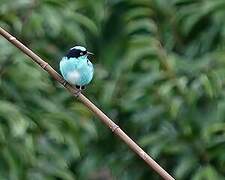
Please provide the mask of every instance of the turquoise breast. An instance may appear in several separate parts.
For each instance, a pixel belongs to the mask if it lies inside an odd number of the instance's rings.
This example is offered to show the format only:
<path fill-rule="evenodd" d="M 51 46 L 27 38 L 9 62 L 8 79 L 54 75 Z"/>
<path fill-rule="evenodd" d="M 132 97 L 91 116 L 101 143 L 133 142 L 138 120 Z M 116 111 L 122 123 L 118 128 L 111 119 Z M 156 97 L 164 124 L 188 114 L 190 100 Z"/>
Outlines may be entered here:
<path fill-rule="evenodd" d="M 90 83 L 93 77 L 94 71 L 92 63 L 89 61 L 87 57 L 73 58 L 71 58 L 63 57 L 60 63 L 60 70 L 62 75 L 65 80 L 71 84 L 75 85 L 84 86 Z"/>

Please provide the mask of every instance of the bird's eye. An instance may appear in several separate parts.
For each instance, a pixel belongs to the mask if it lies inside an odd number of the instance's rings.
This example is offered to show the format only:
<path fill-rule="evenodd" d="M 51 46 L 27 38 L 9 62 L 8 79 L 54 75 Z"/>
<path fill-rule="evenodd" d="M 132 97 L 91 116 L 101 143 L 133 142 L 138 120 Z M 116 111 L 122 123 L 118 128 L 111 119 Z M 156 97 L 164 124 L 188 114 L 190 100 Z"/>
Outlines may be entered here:
<path fill-rule="evenodd" d="M 83 52 L 80 52 L 81 57 L 83 54 Z"/>

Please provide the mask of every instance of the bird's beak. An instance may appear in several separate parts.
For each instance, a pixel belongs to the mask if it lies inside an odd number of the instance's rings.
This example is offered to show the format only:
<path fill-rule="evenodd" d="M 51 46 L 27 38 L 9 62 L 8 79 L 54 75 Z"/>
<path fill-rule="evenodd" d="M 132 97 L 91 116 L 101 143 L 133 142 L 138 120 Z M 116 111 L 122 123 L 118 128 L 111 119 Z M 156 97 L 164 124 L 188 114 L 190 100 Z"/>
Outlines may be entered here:
<path fill-rule="evenodd" d="M 94 55 L 94 53 L 87 51 L 87 55 Z"/>

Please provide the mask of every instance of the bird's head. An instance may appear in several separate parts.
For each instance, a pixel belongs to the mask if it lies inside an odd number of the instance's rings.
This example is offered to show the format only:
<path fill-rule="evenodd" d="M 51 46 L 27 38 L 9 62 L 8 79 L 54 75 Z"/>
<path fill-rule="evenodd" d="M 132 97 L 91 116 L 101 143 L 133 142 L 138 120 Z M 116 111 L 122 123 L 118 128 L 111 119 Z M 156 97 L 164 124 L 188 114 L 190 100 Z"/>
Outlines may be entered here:
<path fill-rule="evenodd" d="M 94 54 L 86 50 L 86 48 L 81 46 L 76 46 L 71 48 L 70 49 L 66 56 L 69 60 L 69 58 L 74 58 L 87 57 L 88 55 L 92 55 Z"/>

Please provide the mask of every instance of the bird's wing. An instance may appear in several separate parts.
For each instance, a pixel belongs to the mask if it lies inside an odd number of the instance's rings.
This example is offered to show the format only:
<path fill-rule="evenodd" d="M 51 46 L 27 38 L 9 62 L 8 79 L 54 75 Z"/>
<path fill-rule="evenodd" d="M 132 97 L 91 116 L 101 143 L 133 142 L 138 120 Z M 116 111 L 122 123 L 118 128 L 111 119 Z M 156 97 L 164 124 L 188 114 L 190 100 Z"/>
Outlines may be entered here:
<path fill-rule="evenodd" d="M 67 74 L 67 73 L 75 70 L 78 68 L 78 60 L 77 62 L 76 58 L 73 58 L 67 59 L 67 57 L 64 57 L 60 62 L 60 70 L 64 78 Z"/>
<path fill-rule="evenodd" d="M 79 63 L 77 59 L 76 58 L 72 58 L 66 59 L 68 58 L 63 58 L 60 63 L 60 69 L 61 73 L 66 81 L 67 81 L 72 84 L 77 84 L 77 82 L 78 82 L 80 78 L 80 74 L 78 70 L 79 68 Z"/>

